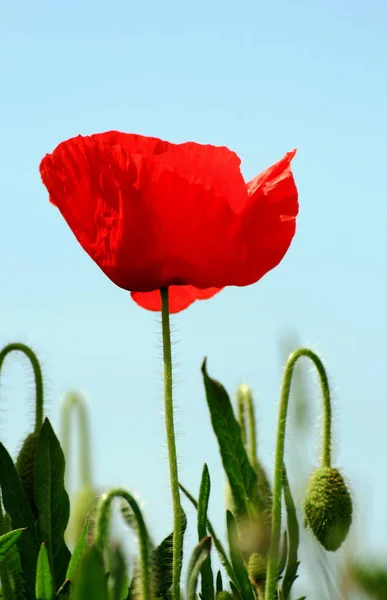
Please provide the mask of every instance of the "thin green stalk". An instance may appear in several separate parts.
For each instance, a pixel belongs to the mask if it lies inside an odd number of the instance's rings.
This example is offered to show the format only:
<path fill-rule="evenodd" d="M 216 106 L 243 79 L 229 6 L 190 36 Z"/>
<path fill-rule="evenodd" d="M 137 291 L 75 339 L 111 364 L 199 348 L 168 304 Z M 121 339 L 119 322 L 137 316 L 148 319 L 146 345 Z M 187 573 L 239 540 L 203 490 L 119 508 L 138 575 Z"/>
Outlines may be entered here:
<path fill-rule="evenodd" d="M 257 463 L 257 446 L 256 423 L 254 404 L 250 388 L 245 384 L 241 384 L 238 390 L 238 409 L 239 421 L 242 428 L 243 436 L 243 440 L 248 449 L 249 458 L 252 466 L 256 467 Z M 246 407 L 247 409 L 248 433 L 248 441 L 246 438 L 246 428 L 245 421 Z"/>
<path fill-rule="evenodd" d="M 30 362 L 34 373 L 36 394 L 35 399 L 35 421 L 34 432 L 38 434 L 43 423 L 44 411 L 44 404 L 43 381 L 41 367 L 36 355 L 30 347 L 22 343 L 11 343 L 3 348 L 0 353 L 0 372 L 2 367 L 4 360 L 9 353 L 15 351 L 20 351 L 26 355 Z"/>
<path fill-rule="evenodd" d="M 169 299 L 168 288 L 160 289 L 162 306 L 162 327 L 163 349 L 164 377 L 164 406 L 170 474 L 170 478 L 173 506 L 174 523 L 173 540 L 173 563 L 172 570 L 173 574 L 172 593 L 174 600 L 180 600 L 180 585 L 182 544 L 183 538 L 181 530 L 181 506 L 178 477 L 177 455 L 174 426 L 173 393 L 172 362 L 169 311 Z"/>
<path fill-rule="evenodd" d="M 84 399 L 78 392 L 69 392 L 64 398 L 62 407 L 61 432 L 61 438 L 62 446 L 66 461 L 66 476 L 68 473 L 69 455 L 70 421 L 72 413 L 76 412 L 78 417 L 80 452 L 80 470 L 81 488 L 83 488 L 91 486 L 90 446 L 88 424 L 86 407 Z"/>
<path fill-rule="evenodd" d="M 246 415 L 245 398 L 244 390 L 247 386 L 243 384 L 238 388 L 237 395 L 237 407 L 238 421 L 241 428 L 241 435 L 243 443 L 246 447 L 247 443 Z"/>
<path fill-rule="evenodd" d="M 322 466 L 330 466 L 331 458 L 331 404 L 328 380 L 325 369 L 319 357 L 309 349 L 301 348 L 291 354 L 286 365 L 282 386 L 277 430 L 274 473 L 271 540 L 266 579 L 265 600 L 274 600 L 276 596 L 277 570 L 281 529 L 281 517 L 283 472 L 285 439 L 287 414 L 292 377 L 297 360 L 303 356 L 309 358 L 314 364 L 318 372 L 321 384 L 324 416 Z"/>
<path fill-rule="evenodd" d="M 151 582 L 150 559 L 150 548 L 148 531 L 140 509 L 137 502 L 130 493 L 123 489 L 119 488 L 115 488 L 102 496 L 97 511 L 97 520 L 95 545 L 102 554 L 108 548 L 109 542 L 110 523 L 111 515 L 111 506 L 112 502 L 115 498 L 119 497 L 128 502 L 134 514 L 137 524 L 140 552 L 141 591 L 141 596 L 142 600 L 151 600 Z"/>

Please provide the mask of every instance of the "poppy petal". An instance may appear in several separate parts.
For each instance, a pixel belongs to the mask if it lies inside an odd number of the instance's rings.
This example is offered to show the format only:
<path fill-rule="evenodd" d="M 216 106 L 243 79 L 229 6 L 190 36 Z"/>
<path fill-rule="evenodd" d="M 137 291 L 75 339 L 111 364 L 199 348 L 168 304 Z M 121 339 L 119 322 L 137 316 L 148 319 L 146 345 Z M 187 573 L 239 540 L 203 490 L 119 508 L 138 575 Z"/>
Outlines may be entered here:
<path fill-rule="evenodd" d="M 109 146 L 119 145 L 126 149 L 128 153 L 132 154 L 151 155 L 158 155 L 168 151 L 177 145 L 154 137 L 143 136 L 138 134 L 124 133 L 117 131 L 109 131 L 89 136 L 94 140 Z"/>
<path fill-rule="evenodd" d="M 288 153 L 278 162 L 249 182 L 247 188 L 250 199 L 248 204 L 241 214 L 241 243 L 245 244 L 246 250 L 245 259 L 241 267 L 237 285 L 249 285 L 257 281 L 280 262 L 286 253 L 294 236 L 298 211 L 298 194 L 291 168 L 291 161 L 295 155 L 296 150 Z"/>
<path fill-rule="evenodd" d="M 209 288 L 201 290 L 190 285 L 184 286 L 169 286 L 169 311 L 171 314 L 180 312 L 192 304 L 194 301 L 208 299 L 212 297 L 216 294 L 221 291 L 221 288 Z M 151 292 L 131 292 L 132 299 L 140 306 L 148 310 L 155 311 L 161 311 L 161 298 L 159 289 Z"/>

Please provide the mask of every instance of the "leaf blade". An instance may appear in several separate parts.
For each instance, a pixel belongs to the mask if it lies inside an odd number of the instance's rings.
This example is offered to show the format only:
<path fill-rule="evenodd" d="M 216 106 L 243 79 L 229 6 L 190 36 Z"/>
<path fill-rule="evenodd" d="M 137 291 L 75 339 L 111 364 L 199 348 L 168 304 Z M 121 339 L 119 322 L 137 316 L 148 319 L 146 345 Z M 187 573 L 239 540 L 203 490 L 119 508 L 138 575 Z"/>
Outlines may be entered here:
<path fill-rule="evenodd" d="M 202 370 L 207 402 L 210 412 L 212 424 L 218 443 L 223 464 L 231 489 L 237 518 L 244 515 L 255 516 L 254 507 L 261 507 L 262 503 L 258 493 L 258 486 L 257 475 L 249 461 L 242 437 L 240 425 L 235 417 L 231 402 L 225 388 L 217 381 L 209 377 L 206 367 L 206 361 L 203 362 Z"/>
<path fill-rule="evenodd" d="M 36 600 L 54 600 L 55 591 L 54 590 L 54 584 L 51 569 L 48 553 L 46 546 L 46 544 L 42 543 L 40 549 L 37 562 L 36 583 L 35 588 Z"/>
<path fill-rule="evenodd" d="M 17 471 L 12 459 L 3 444 L 0 442 L 0 483 L 4 508 L 11 520 L 13 529 L 26 528 L 25 534 L 21 536 L 17 543 L 24 580 L 27 599 L 32 598 L 35 585 L 35 578 L 38 553 L 38 543 L 36 533 L 34 520 L 26 495 L 21 485 Z"/>
<path fill-rule="evenodd" d="M 207 465 L 204 464 L 199 492 L 197 517 L 198 521 L 198 534 L 199 542 L 207 536 L 207 515 L 209 500 L 211 486 L 210 477 Z M 202 600 L 213 600 L 214 596 L 214 581 L 211 563 L 210 553 L 205 561 L 204 561 L 200 571 L 201 575 L 201 596 Z"/>
<path fill-rule="evenodd" d="M 13 530 L 4 534 L 0 538 L 0 562 L 5 558 L 8 553 L 14 546 L 17 542 L 25 530 L 24 528 L 18 528 L 20 529 Z"/>
<path fill-rule="evenodd" d="M 49 558 L 52 565 L 53 575 L 56 589 L 63 583 L 71 555 L 64 540 L 64 534 L 69 518 L 69 499 L 64 486 L 64 475 L 65 469 L 64 456 L 58 440 L 47 417 L 40 431 L 35 460 L 35 501 L 38 512 L 37 525 L 41 542 L 46 542 Z"/>

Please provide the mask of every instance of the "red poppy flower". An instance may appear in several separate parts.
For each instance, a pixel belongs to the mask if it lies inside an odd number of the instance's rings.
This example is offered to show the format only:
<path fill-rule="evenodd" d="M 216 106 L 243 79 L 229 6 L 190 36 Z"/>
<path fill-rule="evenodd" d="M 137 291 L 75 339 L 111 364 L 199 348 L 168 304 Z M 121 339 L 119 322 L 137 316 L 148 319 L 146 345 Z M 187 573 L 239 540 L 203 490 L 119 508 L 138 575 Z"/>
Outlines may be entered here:
<path fill-rule="evenodd" d="M 131 291 L 133 299 L 140 305 L 151 310 L 161 310 L 159 288 L 170 287 L 170 312 L 178 312 L 196 300 L 209 298 L 227 285 L 244 286 L 254 283 L 281 261 L 287 250 L 295 232 L 295 222 L 298 209 L 297 191 L 290 166 L 295 151 L 286 154 L 284 158 L 246 184 L 240 170 L 240 158 L 227 148 L 193 143 L 174 144 L 157 139 L 112 131 L 85 137 L 79 136 L 61 143 L 52 154 L 45 155 L 39 167 L 42 179 L 49 192 L 51 202 L 57 206 L 83 248 L 114 283 L 120 287 Z"/>

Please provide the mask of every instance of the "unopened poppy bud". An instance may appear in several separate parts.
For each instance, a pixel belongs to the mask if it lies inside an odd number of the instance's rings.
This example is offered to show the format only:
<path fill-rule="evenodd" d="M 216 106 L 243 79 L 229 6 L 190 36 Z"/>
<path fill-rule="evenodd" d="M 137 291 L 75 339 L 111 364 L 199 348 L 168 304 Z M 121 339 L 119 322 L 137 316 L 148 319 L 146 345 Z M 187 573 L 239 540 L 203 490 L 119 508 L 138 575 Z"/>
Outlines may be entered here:
<path fill-rule="evenodd" d="M 350 493 L 341 474 L 337 469 L 329 467 L 321 467 L 315 471 L 312 477 L 308 488 L 304 506 L 306 519 L 304 523 L 310 527 L 315 536 L 325 549 L 329 551 L 336 551 L 341 545 L 347 536 L 352 520 L 352 512 L 353 508 Z"/>
<path fill-rule="evenodd" d="M 234 600 L 234 598 L 232 594 L 230 592 L 226 591 L 221 591 L 217 594 L 216 599 L 219 600 Z"/>
<path fill-rule="evenodd" d="M 39 439 L 39 432 L 32 432 L 25 439 L 22 446 L 16 461 L 16 467 L 22 487 L 26 495 L 32 512 L 35 518 L 38 516 L 37 510 L 34 497 L 35 463 L 36 452 Z"/>
<path fill-rule="evenodd" d="M 254 553 L 249 557 L 248 568 L 248 574 L 250 579 L 253 584 L 257 585 L 261 585 L 265 582 L 266 576 L 267 561 L 265 557 L 258 553 Z"/>

